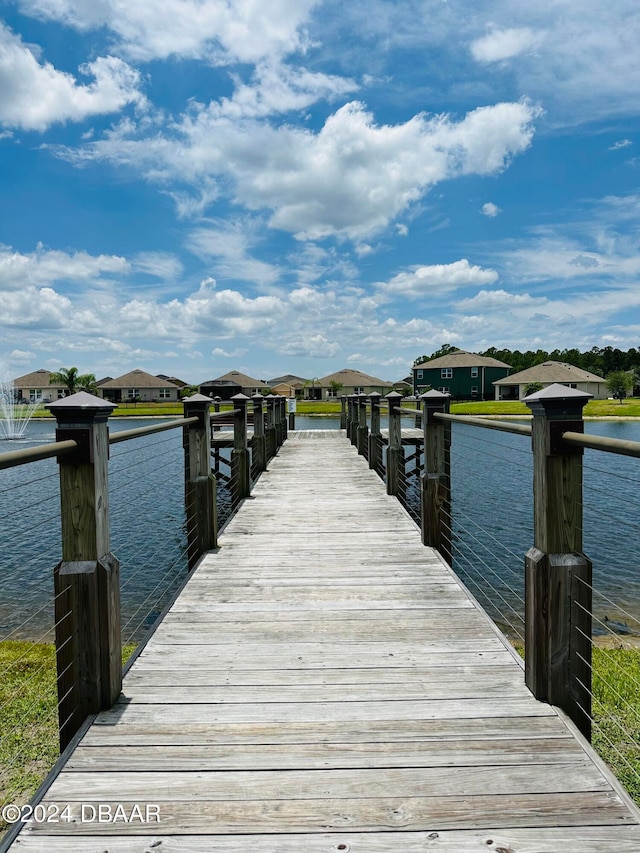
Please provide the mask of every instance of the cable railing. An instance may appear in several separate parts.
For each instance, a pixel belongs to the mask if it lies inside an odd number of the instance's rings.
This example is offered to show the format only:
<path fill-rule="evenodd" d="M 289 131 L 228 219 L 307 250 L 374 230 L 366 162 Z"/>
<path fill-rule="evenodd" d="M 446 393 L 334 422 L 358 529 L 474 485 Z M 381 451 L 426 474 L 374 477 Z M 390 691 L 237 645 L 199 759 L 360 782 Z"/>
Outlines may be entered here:
<path fill-rule="evenodd" d="M 388 493 L 412 504 L 411 515 L 420 524 L 423 542 L 437 548 L 502 630 L 525 655 L 525 681 L 536 697 L 562 707 L 614 768 L 634 796 L 640 800 L 640 574 L 633 546 L 638 533 L 638 488 L 640 477 L 635 461 L 640 455 L 640 442 L 583 433 L 582 409 L 589 396 L 558 385 L 527 398 L 533 417 L 530 424 L 450 414 L 446 396 L 434 391 L 420 397 L 420 408 L 396 395 L 346 398 L 344 406 L 347 435 L 360 452 L 367 441 L 370 465 L 385 481 Z M 380 406 L 389 410 L 389 431 L 379 430 Z M 420 460 L 419 490 L 412 486 L 418 479 L 411 469 Z M 414 441 L 422 444 L 423 454 L 406 449 Z M 418 418 L 422 428 L 416 436 Z"/>
<path fill-rule="evenodd" d="M 81 392 L 49 406 L 57 421 L 56 442 L 0 454 L 0 542 L 0 676 L 0 799 L 3 804 L 25 802 L 90 715 L 113 704 L 121 690 L 123 657 L 149 636 L 160 616 L 205 552 L 216 547 L 220 516 L 216 480 L 210 465 L 221 430 L 212 430 L 212 424 L 232 424 L 228 450 L 229 478 L 220 491 L 228 490 L 230 509 L 239 506 L 286 436 L 284 399 L 276 397 L 254 399 L 252 413 L 245 395 L 236 395 L 229 410 L 210 413 L 211 400 L 197 395 L 185 401 L 184 418 L 123 430 L 118 422 L 110 432 L 107 419 L 114 405 Z M 254 435 L 248 436 L 247 421 L 254 421 Z"/>

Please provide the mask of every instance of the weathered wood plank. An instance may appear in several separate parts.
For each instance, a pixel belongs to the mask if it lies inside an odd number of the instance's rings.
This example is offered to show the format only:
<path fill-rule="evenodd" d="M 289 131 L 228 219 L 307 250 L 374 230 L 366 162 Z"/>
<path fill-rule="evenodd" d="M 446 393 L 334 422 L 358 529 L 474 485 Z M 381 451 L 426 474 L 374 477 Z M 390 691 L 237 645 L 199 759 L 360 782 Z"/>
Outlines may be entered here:
<path fill-rule="evenodd" d="M 604 792 L 582 792 L 489 796 L 411 797 L 387 796 L 373 799 L 361 796 L 352 799 L 264 800 L 225 801 L 177 800 L 160 802 L 160 821 L 153 824 L 154 834 L 161 837 L 166 834 L 207 834 L 215 845 L 215 833 L 322 832 L 332 829 L 342 832 L 387 832 L 401 829 L 405 832 L 487 828 L 503 824 L 507 814 L 510 827 L 581 826 L 623 825 L 632 821 L 629 811 L 614 794 Z M 75 819 L 74 834 L 99 834 L 104 837 L 122 832 L 123 824 L 114 821 L 98 825 L 80 821 L 81 806 L 70 804 Z M 33 824 L 33 833 L 69 833 L 68 824 Z M 119 797 L 110 802 L 85 798 L 82 803 L 108 806 L 114 811 L 118 803 L 134 804 Z M 150 824 L 133 822 L 126 825 L 128 833 L 149 834 Z M 142 803 L 152 803 L 151 799 L 145 794 Z M 46 802 L 56 802 L 49 797 Z"/>
<path fill-rule="evenodd" d="M 335 853 L 342 850 L 352 853 L 388 853 L 395 850 L 404 853 L 423 853 L 430 850 L 440 853 L 493 853 L 510 850 L 519 853 L 538 853 L 550 851 L 565 853 L 637 853 L 640 848 L 640 828 L 636 826 L 590 826 L 586 828 L 572 825 L 555 828 L 544 827 L 472 830 L 429 830 L 422 832 L 408 832 L 386 831 L 379 834 L 351 832 L 348 828 L 338 829 L 333 833 L 251 835 L 251 853 Z M 248 853 L 247 838 L 242 836 L 216 835 L 214 840 L 210 835 L 165 835 L 161 837 L 162 845 L 158 847 L 159 836 L 138 834 L 133 836 L 109 835 L 108 853 L 146 853 L 158 849 L 166 853 Z M 27 853 L 68 853 L 69 836 L 49 837 L 26 835 L 19 846 Z M 97 847 L 94 839 L 73 837 L 73 853 L 102 853 L 104 846 Z M 147 832 L 153 833 L 153 826 L 147 826 Z M 124 828 L 120 825 L 116 832 L 122 833 Z"/>
<path fill-rule="evenodd" d="M 86 772 L 124 771 L 128 772 L 189 770 L 235 770 L 249 768 L 256 770 L 326 769 L 406 767 L 438 767 L 483 765 L 492 773 L 494 768 L 509 765 L 584 762 L 584 751 L 574 740 L 562 738 L 551 739 L 532 738 L 528 739 L 490 739 L 410 742 L 320 743 L 291 744 L 285 751 L 279 744 L 248 744 L 224 743 L 190 745 L 124 746 L 117 750 L 79 745 L 65 766 L 68 770 Z"/>

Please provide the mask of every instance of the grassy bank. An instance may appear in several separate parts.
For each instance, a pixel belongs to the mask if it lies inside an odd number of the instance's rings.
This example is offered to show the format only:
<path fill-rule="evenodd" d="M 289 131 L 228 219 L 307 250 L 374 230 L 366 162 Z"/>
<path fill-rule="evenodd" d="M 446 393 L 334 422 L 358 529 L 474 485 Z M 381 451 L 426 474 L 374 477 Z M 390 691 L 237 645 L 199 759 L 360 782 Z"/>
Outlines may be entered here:
<path fill-rule="evenodd" d="M 55 647 L 51 644 L 20 641 L 0 641 L 0 803 L 24 804 L 28 801 L 54 765 L 59 755 Z M 130 645 L 123 648 L 123 663 L 128 659 L 135 647 Z M 8 826 L 0 820 L 0 835 Z"/>
<path fill-rule="evenodd" d="M 26 803 L 57 760 L 58 752 L 55 670 L 55 654 L 53 645 L 6 641 L 0 643 L 0 733 L 0 802 Z M 640 681 L 640 650 L 595 647 L 593 660 L 594 676 L 594 723 L 593 745 L 634 798 L 640 805 L 640 696 L 638 692 Z M 133 647 L 124 649 L 123 660 L 131 654 Z M 7 827 L 0 822 L 0 832 Z"/>

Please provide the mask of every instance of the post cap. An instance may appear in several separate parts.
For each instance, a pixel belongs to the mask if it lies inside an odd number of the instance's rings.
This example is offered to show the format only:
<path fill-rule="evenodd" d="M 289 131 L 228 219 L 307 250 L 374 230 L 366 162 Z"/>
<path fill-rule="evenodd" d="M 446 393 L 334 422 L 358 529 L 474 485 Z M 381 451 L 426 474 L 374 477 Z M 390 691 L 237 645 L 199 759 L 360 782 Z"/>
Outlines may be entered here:
<path fill-rule="evenodd" d="M 430 402 L 440 404 L 451 397 L 449 394 L 445 393 L 433 389 L 420 395 L 419 399 L 426 403 Z"/>
<path fill-rule="evenodd" d="M 395 391 L 393 391 L 386 395 L 385 394 L 385 399 L 391 399 L 396 400 L 404 398 L 402 397 L 404 396 L 400 393 Z"/>
<path fill-rule="evenodd" d="M 372 392 L 368 395 L 370 399 L 379 400 L 382 396 L 380 392 L 374 392 L 376 391 Z"/>
<path fill-rule="evenodd" d="M 81 391 L 74 394 L 48 404 L 44 407 L 51 411 L 58 421 L 68 422 L 78 420 L 85 422 L 104 422 L 118 405 L 85 391 Z"/>
<path fill-rule="evenodd" d="M 231 399 L 233 401 L 239 401 L 237 402 L 247 401 L 251 398 L 241 393 L 232 396 Z"/>
<path fill-rule="evenodd" d="M 557 383 L 553 383 L 539 391 L 533 393 L 522 399 L 535 415 L 548 417 L 553 416 L 563 418 L 579 416 L 585 404 L 593 398 L 592 394 Z"/>
<path fill-rule="evenodd" d="M 208 397 L 199 393 L 197 393 L 183 399 L 183 403 L 206 403 L 210 405 L 212 401 L 211 398 Z"/>
<path fill-rule="evenodd" d="M 262 403 L 266 396 L 259 393 L 255 393 L 251 398 L 254 402 L 258 402 Z"/>

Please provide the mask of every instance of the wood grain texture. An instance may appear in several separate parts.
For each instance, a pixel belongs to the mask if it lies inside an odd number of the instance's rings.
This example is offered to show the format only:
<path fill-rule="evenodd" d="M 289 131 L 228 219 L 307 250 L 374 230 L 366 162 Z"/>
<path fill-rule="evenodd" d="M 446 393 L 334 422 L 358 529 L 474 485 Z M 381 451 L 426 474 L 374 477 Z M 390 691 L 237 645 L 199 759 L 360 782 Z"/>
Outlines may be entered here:
<path fill-rule="evenodd" d="M 640 816 L 553 707 L 535 700 L 524 685 L 523 664 L 435 551 L 422 545 L 418 529 L 342 433 L 322 431 L 293 432 L 219 539 L 219 548 L 203 557 L 180 597 L 128 673 L 119 702 L 97 718 L 42 801 L 46 804 L 71 804 L 74 823 L 33 825 L 13 845 L 26 851 L 210 853 L 311 853 L 417 851 L 520 853 L 636 853 L 640 848 Z M 158 804 L 160 823 L 80 821 L 82 804 Z"/>

